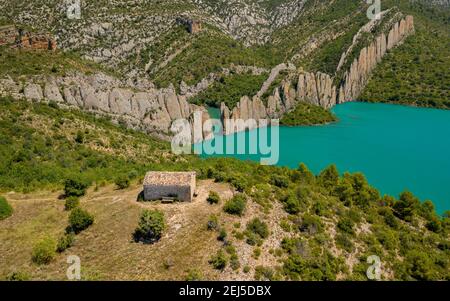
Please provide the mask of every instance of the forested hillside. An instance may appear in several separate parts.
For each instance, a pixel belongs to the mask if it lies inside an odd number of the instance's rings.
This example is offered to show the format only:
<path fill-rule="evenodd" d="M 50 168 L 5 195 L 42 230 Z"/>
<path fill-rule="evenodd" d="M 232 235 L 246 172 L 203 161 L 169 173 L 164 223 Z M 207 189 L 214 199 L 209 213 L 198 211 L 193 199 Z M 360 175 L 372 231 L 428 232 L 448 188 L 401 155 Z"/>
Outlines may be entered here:
<path fill-rule="evenodd" d="M 410 6 L 402 4 L 401 8 L 414 14 L 416 22 L 416 34 L 408 39 L 403 46 L 396 49 L 377 67 L 371 80 L 360 100 L 372 102 L 390 102 L 411 105 L 434 107 L 446 109 L 450 108 L 450 75 L 448 71 L 450 67 L 450 11 L 441 7 L 429 7 L 424 4 L 416 3 Z"/>

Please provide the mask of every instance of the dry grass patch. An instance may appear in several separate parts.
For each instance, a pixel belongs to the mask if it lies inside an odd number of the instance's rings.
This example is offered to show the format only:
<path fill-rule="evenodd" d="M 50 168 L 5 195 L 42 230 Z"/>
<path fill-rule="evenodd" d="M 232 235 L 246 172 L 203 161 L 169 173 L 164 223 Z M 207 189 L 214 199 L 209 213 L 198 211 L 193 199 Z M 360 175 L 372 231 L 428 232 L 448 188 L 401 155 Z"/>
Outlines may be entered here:
<path fill-rule="evenodd" d="M 164 204 L 158 203 L 137 203 L 136 199 L 142 188 L 139 184 L 118 192 L 113 186 L 106 186 L 95 191 L 91 189 L 85 197 L 81 199 L 81 207 L 93 214 L 95 218 L 94 224 L 76 237 L 74 246 L 59 255 L 48 265 L 39 267 L 31 263 L 31 251 L 34 243 L 46 235 L 56 238 L 62 234 L 67 224 L 67 214 L 64 210 L 64 201 L 58 199 L 58 194 L 25 195 L 15 194 L 8 195 L 16 214 L 7 220 L 0 222 L 0 253 L 5 255 L 0 262 L 0 277 L 4 277 L 14 271 L 24 271 L 30 274 L 33 279 L 65 279 L 65 272 L 68 266 L 66 260 L 68 255 L 76 255 L 80 257 L 82 266 L 82 275 L 83 279 L 118 280 L 184 280 L 189 270 L 195 268 L 201 271 L 204 279 L 218 280 L 222 277 L 220 273 L 211 269 L 208 263 L 209 258 L 220 246 L 215 234 L 205 229 L 209 215 L 220 212 L 220 206 L 211 206 L 205 201 L 211 188 L 219 193 L 224 200 L 234 193 L 228 185 L 214 183 L 210 181 L 200 181 L 198 189 L 200 195 L 191 203 Z M 137 225 L 140 211 L 144 208 L 164 211 L 168 227 L 160 242 L 152 245 L 133 243 L 132 234 Z"/>

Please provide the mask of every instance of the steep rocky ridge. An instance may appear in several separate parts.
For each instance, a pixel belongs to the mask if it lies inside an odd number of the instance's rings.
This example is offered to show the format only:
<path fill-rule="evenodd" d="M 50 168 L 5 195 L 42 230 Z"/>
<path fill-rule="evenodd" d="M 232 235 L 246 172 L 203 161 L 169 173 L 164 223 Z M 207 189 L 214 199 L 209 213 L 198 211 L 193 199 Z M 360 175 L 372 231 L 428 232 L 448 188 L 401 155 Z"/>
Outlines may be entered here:
<path fill-rule="evenodd" d="M 194 2 L 212 15 L 218 16 L 221 21 L 219 23 L 221 28 L 235 38 L 244 40 L 246 45 L 267 43 L 270 38 L 271 33 L 276 29 L 289 24 L 300 14 L 307 0 L 285 0 L 278 1 L 280 5 L 269 5 L 263 1 L 222 0 L 195 0 Z"/>
<path fill-rule="evenodd" d="M 161 36 L 177 27 L 177 18 L 181 16 L 194 19 L 218 29 L 236 39 L 240 40 L 246 45 L 262 44 L 268 41 L 273 30 L 288 24 L 294 20 L 301 12 L 306 0 L 255 1 L 243 0 L 173 0 L 151 1 L 138 0 L 128 1 L 81 1 L 81 18 L 76 20 L 68 19 L 66 15 L 70 1 L 53 0 L 49 1 L 38 0 L 32 2 L 21 0 L 17 1 L 1 1 L 0 8 L 5 19 L 17 24 L 49 30 L 55 34 L 59 44 L 63 49 L 80 51 L 87 58 L 114 68 L 120 67 L 129 71 L 134 68 L 123 68 L 123 65 L 133 64 L 133 60 L 141 52 L 155 44 L 159 41 Z M 275 3 L 268 9 L 266 2 Z"/>
<path fill-rule="evenodd" d="M 383 12 L 383 22 L 371 21 L 362 27 L 367 20 L 365 15 L 367 6 L 363 1 L 281 0 L 235 0 L 231 1 L 195 0 L 165 0 L 156 2 L 143 0 L 82 2 L 82 19 L 69 21 L 65 15 L 67 6 L 64 1 L 28 1 L 0 2 L 0 7 L 5 13 L 1 17 L 21 25 L 37 27 L 53 32 L 56 36 L 58 45 L 63 51 L 74 50 L 88 60 L 97 62 L 116 71 L 121 79 L 114 79 L 114 85 L 107 84 L 93 93 L 85 93 L 81 101 L 73 101 L 70 96 L 63 93 L 68 80 L 63 78 L 49 79 L 57 82 L 64 103 L 111 115 L 116 119 L 126 120 L 133 127 L 166 134 L 177 113 L 170 113 L 164 100 L 167 113 L 157 111 L 153 118 L 141 117 L 147 113 L 146 108 L 121 111 L 115 110 L 109 99 L 114 87 L 133 92 L 133 98 L 136 91 L 149 94 L 144 97 L 153 105 L 160 94 L 162 98 L 177 99 L 180 106 L 211 86 L 225 75 L 248 73 L 254 74 L 271 73 L 255 96 L 243 97 L 237 107 L 231 108 L 222 105 L 222 115 L 265 118 L 275 118 L 292 109 L 299 100 L 326 108 L 357 98 L 369 80 L 371 72 L 386 51 L 397 45 L 413 31 L 407 18 L 399 22 L 403 15 L 396 10 L 391 14 L 391 8 Z M 352 41 L 337 49 L 336 73 L 305 68 L 301 59 L 309 60 L 325 45 L 345 35 L 350 37 L 355 34 Z M 26 89 L 26 85 L 11 82 L 9 78 L 4 80 L 6 92 L 12 86 L 21 85 L 19 97 L 23 97 L 25 91 L 30 95 L 40 95 L 36 80 L 44 94 L 47 79 L 25 79 L 32 85 Z M 199 20 L 202 24 L 202 33 L 190 34 L 176 22 L 181 17 L 190 20 Z M 86 76 L 76 75 L 72 90 L 76 91 L 85 86 Z M 206 50 L 218 41 L 222 41 L 227 37 L 231 40 L 210 52 Z M 380 30 L 368 43 L 364 39 Z M 164 78 L 161 85 L 156 81 L 162 73 Z M 378 29 L 388 25 L 388 31 Z M 244 48 L 242 45 L 262 45 Z M 231 53 L 229 57 L 221 55 Z"/>
<path fill-rule="evenodd" d="M 128 127 L 140 130 L 164 138 L 171 136 L 171 127 L 174 120 L 185 119 L 193 123 L 194 112 L 202 119 L 210 118 L 208 112 L 202 107 L 187 103 L 185 95 L 178 95 L 173 87 L 165 89 L 157 89 L 148 81 L 143 81 L 136 83 L 132 86 L 113 77 L 100 73 L 89 75 L 75 72 L 62 77 L 48 77 L 38 76 L 22 81 L 15 81 L 11 78 L 0 79 L 0 95 L 10 95 L 18 99 L 24 98 L 30 101 L 52 101 L 64 106 L 78 108 L 104 116 L 110 117 L 114 120 Z M 201 132 L 200 139 L 208 135 L 209 131 Z"/>
<path fill-rule="evenodd" d="M 280 87 L 276 88 L 273 93 L 268 99 L 266 105 L 257 94 L 251 100 L 250 97 L 243 97 L 235 108 L 231 109 L 227 108 L 224 103 L 221 107 L 221 114 L 227 134 L 234 132 L 258 126 L 252 122 L 240 128 L 235 128 L 227 127 L 227 119 L 235 120 L 240 119 L 246 120 L 251 119 L 260 120 L 279 118 L 284 113 L 294 108 L 297 101 L 302 101 L 327 108 L 330 108 L 336 104 L 356 100 L 369 80 L 372 71 L 386 53 L 386 52 L 402 43 L 407 36 L 414 33 L 414 21 L 412 16 L 407 16 L 395 23 L 386 36 L 383 32 L 368 46 L 361 49 L 358 57 L 354 59 L 349 70 L 346 71 L 342 80 L 338 87 L 335 85 L 332 76 L 320 72 L 314 73 L 300 71 L 299 73 L 291 74 L 289 78 L 283 81 Z"/>

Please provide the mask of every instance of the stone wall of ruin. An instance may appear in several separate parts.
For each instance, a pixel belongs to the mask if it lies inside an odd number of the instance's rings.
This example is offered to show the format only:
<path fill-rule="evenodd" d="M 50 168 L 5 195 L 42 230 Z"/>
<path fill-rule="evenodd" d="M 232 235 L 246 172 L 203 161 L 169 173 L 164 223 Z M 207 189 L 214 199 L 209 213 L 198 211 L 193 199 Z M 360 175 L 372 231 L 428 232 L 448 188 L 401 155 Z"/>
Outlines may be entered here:
<path fill-rule="evenodd" d="M 56 45 L 56 41 L 49 37 L 42 35 L 35 35 L 29 34 L 22 37 L 18 39 L 17 47 L 21 48 L 25 48 L 39 50 L 56 50 L 57 46 Z"/>
<path fill-rule="evenodd" d="M 11 46 L 15 48 L 20 48 L 40 50 L 56 50 L 57 46 L 55 39 L 49 35 L 45 34 L 40 34 L 29 32 L 24 32 L 21 30 L 19 30 L 13 25 L 7 26 L 0 27 L 0 46 L 7 45 Z"/>
<path fill-rule="evenodd" d="M 166 185 L 144 185 L 144 199 L 147 201 L 156 200 L 160 200 L 166 197 L 173 197 L 181 201 L 187 202 L 191 202 L 193 198 L 194 190 L 193 186 L 188 186 Z"/>
<path fill-rule="evenodd" d="M 2 26 L 4 27 L 0 27 L 0 46 L 7 45 L 11 45 L 15 43 L 16 38 L 18 34 L 18 32 L 15 26 Z"/>
<path fill-rule="evenodd" d="M 178 17 L 176 20 L 176 22 L 180 25 L 185 26 L 189 33 L 194 34 L 201 32 L 202 28 L 202 24 L 200 21 L 187 18 L 183 17 Z"/>

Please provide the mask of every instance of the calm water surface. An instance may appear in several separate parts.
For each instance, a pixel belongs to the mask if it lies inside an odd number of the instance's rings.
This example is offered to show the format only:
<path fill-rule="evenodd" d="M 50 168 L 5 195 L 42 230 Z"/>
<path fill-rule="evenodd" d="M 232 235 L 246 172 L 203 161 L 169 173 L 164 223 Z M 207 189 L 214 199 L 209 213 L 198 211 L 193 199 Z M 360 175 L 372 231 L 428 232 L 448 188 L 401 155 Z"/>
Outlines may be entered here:
<path fill-rule="evenodd" d="M 361 103 L 354 102 L 336 106 L 333 110 L 340 120 L 338 123 L 323 126 L 309 127 L 280 127 L 280 159 L 277 165 L 295 168 L 303 161 L 315 174 L 331 164 L 336 164 L 340 171 L 363 172 L 371 184 L 378 188 L 382 193 L 396 196 L 407 188 L 423 200 L 429 199 L 433 201 L 439 214 L 450 209 L 450 111 L 409 107 L 396 105 Z M 247 160 L 259 160 L 259 156 L 243 155 L 226 155 Z M 236 135 L 249 135 L 244 133 L 227 137 L 235 139 Z"/>

